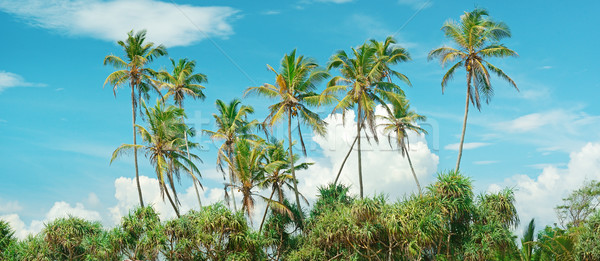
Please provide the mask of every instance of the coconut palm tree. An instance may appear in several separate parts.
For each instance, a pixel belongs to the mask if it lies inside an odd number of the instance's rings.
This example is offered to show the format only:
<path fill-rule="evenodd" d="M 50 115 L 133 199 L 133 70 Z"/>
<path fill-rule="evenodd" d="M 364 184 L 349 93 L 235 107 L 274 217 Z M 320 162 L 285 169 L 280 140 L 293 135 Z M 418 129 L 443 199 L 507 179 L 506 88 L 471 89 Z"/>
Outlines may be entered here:
<path fill-rule="evenodd" d="M 374 139 L 378 141 L 375 129 L 375 108 L 377 104 L 381 104 L 388 110 L 387 103 L 401 103 L 404 94 L 401 88 L 390 80 L 392 75 L 409 84 L 408 77 L 391 70 L 387 65 L 410 59 L 408 53 L 404 51 L 389 51 L 389 45 L 383 50 L 382 46 L 366 43 L 357 48 L 353 48 L 350 56 L 343 49 L 332 56 L 327 69 L 338 68 L 342 76 L 332 77 L 320 98 L 320 103 L 330 103 L 337 94 L 345 92 L 343 97 L 335 105 L 333 112 L 342 111 L 345 118 L 345 111 L 356 106 L 357 112 L 357 128 L 358 164 L 360 195 L 363 199 L 364 191 L 362 178 L 361 141 L 360 134 L 365 124 L 369 127 Z M 397 54 L 394 59 L 384 53 L 392 53 Z"/>
<path fill-rule="evenodd" d="M 404 103 L 394 105 L 392 113 L 385 116 L 378 116 L 385 122 L 380 125 L 387 134 L 390 146 L 392 146 L 392 140 L 394 140 L 403 157 L 406 156 L 420 195 L 422 191 L 409 154 L 409 146 L 408 131 L 412 131 L 418 134 L 427 134 L 427 131 L 417 125 L 417 122 L 426 120 L 426 117 L 418 114 L 414 111 L 410 110 L 410 106 L 407 99 Z"/>
<path fill-rule="evenodd" d="M 184 140 L 184 131 L 193 134 L 192 130 L 185 125 L 181 118 L 184 113 L 183 109 L 170 105 L 165 108 L 163 104 L 159 100 L 154 108 L 148 108 L 142 101 L 142 105 L 148 118 L 148 128 L 136 125 L 143 140 L 147 145 L 124 144 L 117 148 L 112 155 L 111 162 L 124 153 L 137 148 L 143 150 L 155 169 L 162 197 L 166 194 L 167 198 L 174 209 L 178 217 L 180 216 L 178 205 L 179 203 L 175 186 L 175 179 L 180 180 L 180 173 L 182 170 L 190 175 L 195 182 L 196 178 L 193 173 L 200 173 L 194 162 L 187 157 L 185 149 L 189 147 L 193 148 L 198 145 Z M 200 161 L 199 157 L 190 153 L 189 155 L 191 159 Z M 173 197 L 171 196 L 167 187 L 167 181 L 170 188 L 173 192 Z"/>
<path fill-rule="evenodd" d="M 207 81 L 206 75 L 199 73 L 193 73 L 197 62 L 185 59 L 181 59 L 176 62 L 172 58 L 171 61 L 173 68 L 172 74 L 165 71 L 159 72 L 158 77 L 161 82 L 161 87 L 168 90 L 164 97 L 167 98 L 172 96 L 175 104 L 182 110 L 185 97 L 188 96 L 194 99 L 199 99 L 204 100 L 205 96 L 202 89 L 206 88 L 200 84 Z M 202 184 L 198 181 L 193 182 L 198 201 L 200 208 L 202 206 L 197 186 Z M 189 152 L 187 132 L 184 132 L 184 136 L 188 160 L 190 160 L 190 154 Z M 183 120 L 183 114 L 182 117 L 182 122 Z"/>
<path fill-rule="evenodd" d="M 133 134 L 133 145 L 137 145 L 136 132 L 136 109 L 140 96 L 148 97 L 148 90 L 155 89 L 158 93 L 158 89 L 150 81 L 153 76 L 156 75 L 155 71 L 147 67 L 150 62 L 161 56 L 167 55 L 167 49 L 162 45 L 154 46 L 154 44 L 145 42 L 146 35 L 146 31 L 143 30 L 136 33 L 130 31 L 125 42 L 121 41 L 116 42 L 122 47 L 125 54 L 124 58 L 113 55 L 107 55 L 104 60 L 104 65 L 111 65 L 118 70 L 109 75 L 106 79 L 104 85 L 110 83 L 113 87 L 113 92 L 115 96 L 117 88 L 128 84 L 131 89 L 132 118 Z M 137 147 L 133 146 L 134 156 L 136 181 L 140 203 L 142 207 L 144 206 L 139 178 L 137 155 Z"/>
<path fill-rule="evenodd" d="M 254 189 L 265 183 L 264 181 L 266 177 L 267 171 L 278 167 L 281 163 L 275 162 L 265 165 L 264 161 L 267 148 L 262 140 L 253 142 L 245 139 L 237 139 L 234 145 L 234 151 L 231 157 L 224 158 L 232 170 L 238 182 L 234 184 L 227 184 L 227 186 L 235 188 L 242 192 L 242 211 L 246 212 L 249 220 L 252 224 L 252 216 L 255 201 L 254 197 L 258 196 L 267 202 L 267 205 L 281 212 L 291 215 L 291 211 L 282 203 L 272 200 L 272 198 L 267 198 L 259 194 Z"/>
<path fill-rule="evenodd" d="M 443 93 L 447 84 L 453 77 L 458 68 L 465 67 L 467 83 L 465 111 L 457 161 L 455 170 L 459 170 L 462 153 L 470 101 L 480 111 L 482 97 L 488 104 L 493 94 L 493 88 L 490 79 L 490 72 L 505 80 L 511 85 L 518 90 L 516 83 L 502 70 L 490 63 L 487 59 L 495 57 L 500 58 L 511 56 L 517 56 L 516 52 L 499 43 L 503 39 L 511 36 L 511 32 L 506 24 L 502 22 L 496 22 L 489 18 L 487 10 L 482 9 L 476 9 L 463 15 L 458 23 L 451 20 L 445 22 L 441 29 L 447 38 L 451 40 L 456 44 L 457 48 L 444 46 L 431 51 L 428 56 L 429 60 L 437 58 L 443 66 L 449 63 L 454 63 L 443 76 L 441 84 Z"/>
<path fill-rule="evenodd" d="M 217 130 L 213 131 L 209 130 L 202 130 L 205 134 L 209 135 L 212 140 L 222 140 L 223 144 L 219 148 L 217 152 L 217 168 L 225 175 L 224 167 L 225 158 L 232 158 L 233 149 L 235 143 L 238 138 L 245 139 L 255 139 L 258 137 L 251 132 L 258 128 L 259 124 L 256 120 L 248 121 L 247 116 L 255 112 L 251 106 L 241 105 L 241 102 L 238 98 L 233 100 L 228 104 L 218 99 L 216 101 L 216 106 L 219 113 L 212 116 L 215 118 Z M 233 184 L 237 183 L 233 174 L 233 169 L 229 165 L 229 183 Z M 237 211 L 236 202 L 233 187 L 230 186 L 234 210 Z"/>
<path fill-rule="evenodd" d="M 296 56 L 296 50 L 293 50 L 290 54 L 286 54 L 281 62 L 281 70 L 278 72 L 269 65 L 266 65 L 270 71 L 274 72 L 276 76 L 275 85 L 266 83 L 262 86 L 248 88 L 246 94 L 256 94 L 271 98 L 278 99 L 278 102 L 269 107 L 269 114 L 265 120 L 265 124 L 272 127 L 287 115 L 289 154 L 289 158 L 293 158 L 292 122 L 292 118 L 297 118 L 298 124 L 297 128 L 301 146 L 303 152 L 306 156 L 306 151 L 302 137 L 301 128 L 301 123 L 307 126 L 319 135 L 325 135 L 326 131 L 326 122 L 323 121 L 318 114 L 310 110 L 309 107 L 318 105 L 320 99 L 318 94 L 314 92 L 316 88 L 316 84 L 329 77 L 328 72 L 320 68 L 317 63 L 313 59 L 302 56 Z M 291 164 L 291 172 L 294 182 L 294 189 L 298 210 L 302 212 L 299 193 L 297 187 L 297 180 L 294 166 Z"/>
<path fill-rule="evenodd" d="M 284 188 L 294 191 L 293 180 L 291 173 L 292 162 L 289 157 L 289 155 L 286 151 L 283 140 L 279 141 L 272 137 L 271 140 L 265 144 L 263 167 L 265 174 L 264 178 L 258 186 L 262 188 L 271 188 L 271 193 L 268 201 L 271 202 L 276 192 L 278 197 L 277 202 L 284 205 L 285 201 Z M 297 170 L 304 170 L 314 163 L 301 163 L 292 167 Z M 259 233 L 261 231 L 270 205 L 267 203 L 259 229 Z M 294 165 L 298 158 L 297 155 L 294 155 Z"/>

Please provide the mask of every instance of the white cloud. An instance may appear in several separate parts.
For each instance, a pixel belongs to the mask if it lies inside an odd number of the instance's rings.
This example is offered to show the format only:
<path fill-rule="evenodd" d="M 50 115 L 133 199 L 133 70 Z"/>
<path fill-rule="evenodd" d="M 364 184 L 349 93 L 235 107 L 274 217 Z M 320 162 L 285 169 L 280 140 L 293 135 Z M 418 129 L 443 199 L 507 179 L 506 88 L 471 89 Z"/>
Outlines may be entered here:
<path fill-rule="evenodd" d="M 270 10 L 262 12 L 263 15 L 276 15 L 281 13 L 281 11 L 275 10 Z"/>
<path fill-rule="evenodd" d="M 299 189 L 309 200 L 314 200 L 318 192 L 317 187 L 325 185 L 334 181 L 342 161 L 355 137 L 356 132 L 355 115 L 353 111 L 347 111 L 345 123 L 342 119 L 341 114 L 332 114 L 325 119 L 328 123 L 328 133 L 326 137 L 314 136 L 313 140 L 322 149 L 323 157 L 318 159 L 308 158 L 309 162 L 317 162 L 307 171 L 298 171 Z M 395 200 L 406 193 L 416 192 L 416 186 L 406 158 L 402 158 L 399 152 L 390 148 L 386 138 L 380 134 L 380 144 L 369 144 L 366 139 L 362 137 L 362 159 L 364 190 L 366 196 L 378 193 L 384 193 L 390 196 L 390 200 Z M 409 133 L 410 145 L 410 156 L 422 187 L 426 186 L 432 179 L 433 174 L 437 171 L 439 157 L 430 151 L 423 136 Z M 340 178 L 342 183 L 351 185 L 351 193 L 358 195 L 359 191 L 356 151 L 354 151 L 348 159 Z M 378 107 L 376 113 L 380 115 L 384 113 L 382 108 Z"/>
<path fill-rule="evenodd" d="M 127 215 L 131 209 L 139 205 L 137 186 L 134 178 L 129 178 L 121 177 L 115 180 L 115 196 L 118 204 L 108 209 L 110 210 L 113 225 L 119 223 L 122 216 Z M 145 204 L 152 205 L 159 214 L 162 220 L 169 219 L 175 217 L 175 213 L 166 196 L 164 202 L 161 196 L 157 179 L 144 176 L 140 176 L 140 182 L 142 189 L 142 194 Z M 191 186 L 188 188 L 177 192 L 181 203 L 181 214 L 185 213 L 193 208 L 198 210 L 198 203 L 194 188 Z M 206 188 L 203 192 L 199 187 L 199 192 L 201 199 L 203 205 L 208 205 L 223 200 L 224 192 L 222 188 Z"/>
<path fill-rule="evenodd" d="M 504 135 L 502 139 L 515 140 L 524 143 L 540 146 L 538 150 L 546 154 L 556 151 L 569 152 L 579 149 L 589 141 L 600 139 L 600 133 L 594 130 L 600 129 L 600 115 L 589 115 L 580 108 L 575 108 L 570 110 L 558 109 L 527 114 L 514 119 L 491 124 L 491 128 L 502 133 L 509 133 L 509 135 Z"/>
<path fill-rule="evenodd" d="M 498 161 L 492 160 L 488 160 L 486 161 L 477 161 L 473 162 L 474 164 L 479 165 L 486 165 L 498 163 Z"/>
<path fill-rule="evenodd" d="M 401 5 L 406 5 L 411 7 L 411 8 L 416 10 L 428 8 L 432 6 L 434 4 L 430 1 L 432 0 L 398 0 L 398 3 Z"/>
<path fill-rule="evenodd" d="M 82 203 L 76 203 L 74 207 L 63 201 L 55 202 L 55 203 L 52 207 L 46 214 L 44 220 L 34 220 L 30 222 L 30 225 L 27 225 L 23 222 L 18 214 L 9 214 L 0 216 L 0 219 L 7 221 L 15 231 L 15 235 L 19 238 L 22 239 L 31 234 L 39 233 L 43 228 L 45 224 L 58 218 L 72 216 L 94 221 L 100 221 L 101 219 L 100 213 L 86 209 Z"/>
<path fill-rule="evenodd" d="M 544 167 L 540 175 L 535 178 L 532 178 L 526 175 L 516 175 L 504 181 L 504 184 L 492 184 L 489 189 L 508 186 L 515 187 L 516 206 L 522 223 L 524 224 L 534 217 L 539 227 L 552 224 L 557 222 L 556 216 L 554 208 L 562 202 L 562 198 L 566 197 L 574 190 L 582 186 L 586 181 L 595 180 L 600 180 L 600 143 L 589 143 L 578 151 L 570 154 L 570 160 L 566 168 L 561 168 L 554 166 L 548 166 Z"/>
<path fill-rule="evenodd" d="M 100 201 L 98 197 L 95 193 L 91 192 L 90 192 L 87 199 L 87 202 L 89 205 L 94 207 L 99 205 L 100 203 Z"/>
<path fill-rule="evenodd" d="M 474 149 L 482 147 L 491 145 L 490 143 L 476 142 L 472 142 L 470 143 L 463 143 L 463 150 L 467 150 Z M 458 151 L 459 149 L 460 143 L 452 143 L 454 144 L 449 144 L 444 147 L 444 149 L 449 150 L 454 150 Z"/>
<path fill-rule="evenodd" d="M 22 210 L 22 206 L 20 205 L 18 201 L 5 201 L 1 199 L 0 200 L 0 213 L 4 213 L 15 212 Z"/>
<path fill-rule="evenodd" d="M 45 86 L 44 84 L 27 82 L 23 77 L 17 74 L 9 72 L 4 71 L 0 71 L 0 93 L 4 90 L 9 88 L 16 87 L 41 87 Z"/>
<path fill-rule="evenodd" d="M 215 6 L 205 7 L 177 4 L 155 0 L 113 0 L 109 1 L 93 0 L 31 0 L 19 1 L 13 0 L 0 2 L 0 10 L 19 16 L 33 25 L 74 36 L 85 36 L 110 41 L 122 40 L 130 30 L 148 29 L 148 40 L 168 46 L 188 46 L 207 37 L 226 37 L 233 34 L 231 23 L 238 11 L 232 8 Z"/>

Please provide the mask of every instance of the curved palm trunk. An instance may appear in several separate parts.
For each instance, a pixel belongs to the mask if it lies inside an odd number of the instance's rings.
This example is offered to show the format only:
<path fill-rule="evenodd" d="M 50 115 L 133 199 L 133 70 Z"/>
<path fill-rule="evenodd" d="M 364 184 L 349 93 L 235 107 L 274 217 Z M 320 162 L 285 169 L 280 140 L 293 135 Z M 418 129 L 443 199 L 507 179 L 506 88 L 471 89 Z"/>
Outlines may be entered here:
<path fill-rule="evenodd" d="M 404 146 L 403 147 L 403 148 L 406 154 L 412 173 L 413 176 L 417 186 L 418 187 L 419 195 L 422 195 L 422 190 L 419 182 L 415 172 L 414 169 L 412 162 L 409 155 L 408 149 Z"/>
<path fill-rule="evenodd" d="M 268 201 L 261 221 L 259 229 L 259 234 L 261 233 L 263 226 L 264 222 L 266 218 L 269 207 L 269 203 L 272 199 L 273 195 L 274 197 L 275 189 L 273 189 L 271 194 L 269 198 L 269 202 Z"/>
<path fill-rule="evenodd" d="M 200 210 L 202 207 L 201 198 L 200 200 L 199 192 L 197 186 L 196 181 L 197 180 L 192 177 L 194 187 L 199 205 Z M 191 162 L 189 147 L 188 143 L 187 130 L 184 132 L 185 146 L 186 144 L 187 160 Z M 185 117 L 181 116 L 182 122 L 184 122 L 184 118 Z M 182 105 L 180 104 L 179 103 L 179 108 L 182 109 Z M 191 171 L 190 173 L 193 177 L 193 173 Z"/>
<path fill-rule="evenodd" d="M 358 104 L 357 131 L 358 151 L 358 166 L 359 176 L 360 194 L 361 200 L 363 197 L 363 188 L 362 171 L 361 150 L 361 142 L 360 133 L 362 125 L 362 108 L 360 102 Z"/>
<path fill-rule="evenodd" d="M 232 198 L 234 211 L 237 212 L 236 200 L 235 197 L 234 190 L 234 186 L 230 186 L 231 196 Z M 229 174 L 230 184 L 233 185 L 233 171 L 232 166 L 229 166 Z M 232 158 L 232 150 L 233 150 L 230 146 L 228 149 L 228 156 L 231 161 Z"/>
<path fill-rule="evenodd" d="M 138 192 L 139 197 L 140 205 L 143 209 L 144 206 L 142 194 L 141 187 L 139 179 L 138 163 L 137 154 L 137 146 L 136 148 L 137 143 L 136 126 L 135 128 L 136 122 L 135 101 L 135 90 L 134 85 L 131 85 L 131 89 L 132 109 L 132 116 L 133 134 L 134 156 L 135 173 L 136 177 L 136 181 Z"/>
<path fill-rule="evenodd" d="M 468 73 L 467 79 L 467 83 L 468 85 L 467 90 L 466 101 L 464 118 L 463 122 L 461 138 L 459 146 L 459 150 L 457 160 L 455 171 L 457 172 L 459 171 L 460 163 L 462 156 L 463 146 L 466 129 L 467 119 L 469 108 L 470 93 L 471 83 L 471 77 L 472 77 L 470 73 Z"/>
<path fill-rule="evenodd" d="M 163 183 L 163 187 L 168 199 L 176 213 L 176 214 L 179 219 L 180 215 L 179 210 L 177 206 L 171 197 L 167 187 Z"/>
<path fill-rule="evenodd" d="M 334 182 L 334 186 L 336 185 L 341 174 L 345 164 L 352 151 L 354 146 L 356 143 L 358 139 L 358 135 L 354 140 L 351 146 L 342 163 L 339 170 L 335 180 Z"/>
<path fill-rule="evenodd" d="M 291 167 L 291 171 L 293 179 L 295 196 L 297 206 L 300 213 L 301 213 L 300 218 L 300 222 L 303 223 L 303 216 L 299 198 L 299 194 L 297 186 L 297 181 L 295 173 L 295 169 L 293 157 L 293 151 L 292 147 L 293 145 L 291 131 L 291 119 L 292 117 L 291 112 L 291 108 L 288 108 L 288 133 L 289 149 L 289 153 L 290 161 L 292 162 Z"/>

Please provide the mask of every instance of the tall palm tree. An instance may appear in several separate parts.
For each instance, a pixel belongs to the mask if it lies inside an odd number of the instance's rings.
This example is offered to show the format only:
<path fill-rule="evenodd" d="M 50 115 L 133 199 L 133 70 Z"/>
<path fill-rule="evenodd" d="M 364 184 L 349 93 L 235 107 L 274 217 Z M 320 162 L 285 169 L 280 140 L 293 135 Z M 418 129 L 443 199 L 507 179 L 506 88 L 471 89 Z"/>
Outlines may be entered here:
<path fill-rule="evenodd" d="M 251 132 L 258 128 L 259 124 L 256 120 L 248 121 L 247 116 L 255 112 L 252 106 L 242 105 L 240 99 L 234 99 L 228 104 L 218 99 L 216 101 L 216 106 L 219 113 L 217 114 L 213 114 L 216 124 L 217 130 L 202 130 L 205 134 L 209 135 L 212 140 L 222 140 L 223 142 L 217 152 L 217 167 L 225 176 L 225 172 L 223 167 L 226 162 L 225 158 L 232 158 L 233 149 L 236 141 L 238 138 L 245 139 L 254 139 L 257 137 Z M 229 164 L 229 184 L 235 184 L 235 178 L 233 174 L 233 170 Z M 233 187 L 230 186 L 234 210 L 237 211 L 236 202 Z"/>
<path fill-rule="evenodd" d="M 369 127 L 374 139 L 378 141 L 375 129 L 375 108 L 378 103 L 388 110 L 387 103 L 393 104 L 402 102 L 404 94 L 401 88 L 390 80 L 392 75 L 410 85 L 407 77 L 390 69 L 387 65 L 411 59 L 406 51 L 390 51 L 389 48 L 401 48 L 396 46 L 384 48 L 378 45 L 366 43 L 357 48 L 352 48 L 351 56 L 342 50 L 332 56 L 327 69 L 339 68 L 341 75 L 332 78 L 321 95 L 320 103 L 329 103 L 335 95 L 341 92 L 345 92 L 344 96 L 337 102 L 333 112 L 341 111 L 345 117 L 345 111 L 356 106 L 357 112 L 357 126 L 358 162 L 360 193 L 361 199 L 364 194 L 364 190 L 362 178 L 361 141 L 360 134 L 365 124 Z M 393 57 L 387 55 L 393 53 Z"/>
<path fill-rule="evenodd" d="M 265 166 L 264 162 L 266 147 L 263 141 L 254 142 L 244 139 L 237 139 L 234 146 L 234 151 L 231 157 L 224 158 L 228 163 L 234 174 L 238 182 L 234 184 L 227 184 L 227 186 L 233 187 L 242 192 L 242 211 L 246 212 L 251 224 L 255 201 L 254 197 L 258 196 L 267 202 L 267 205 L 291 216 L 291 211 L 282 203 L 272 200 L 272 198 L 267 198 L 259 194 L 254 189 L 260 186 L 263 182 L 266 176 L 266 171 L 277 166 Z M 270 165 L 278 165 L 278 163 L 274 163 Z"/>
<path fill-rule="evenodd" d="M 277 202 L 283 205 L 285 200 L 284 187 L 294 192 L 293 181 L 291 174 L 292 160 L 290 160 L 289 155 L 286 151 L 283 140 L 279 141 L 272 137 L 271 140 L 265 144 L 263 167 L 265 174 L 264 178 L 259 185 L 259 187 L 266 188 L 271 188 L 271 193 L 268 202 L 272 201 L 273 197 L 277 192 Z M 301 170 L 307 169 L 313 163 L 302 163 L 293 166 L 296 170 L 300 169 Z M 258 232 L 262 231 L 262 229 L 270 204 L 267 204 Z M 298 158 L 297 155 L 294 155 L 294 165 Z"/>
<path fill-rule="evenodd" d="M 313 59 L 302 56 L 296 56 L 296 50 L 293 50 L 290 54 L 286 54 L 281 62 L 281 70 L 278 72 L 267 64 L 268 69 L 276 74 L 276 81 L 275 85 L 266 83 L 262 86 L 248 88 L 246 94 L 254 93 L 259 95 L 277 99 L 280 101 L 268 107 L 270 112 L 265 120 L 265 124 L 272 127 L 287 115 L 289 153 L 289 157 L 293 159 L 292 122 L 292 118 L 296 117 L 298 121 L 297 127 L 302 151 L 306 156 L 306 151 L 302 137 L 301 128 L 300 124 L 302 123 L 310 128 L 319 135 L 325 135 L 326 131 L 326 122 L 323 121 L 318 114 L 310 110 L 308 106 L 315 106 L 319 104 L 319 95 L 314 92 L 316 88 L 316 84 L 329 77 L 329 73 L 319 67 L 317 63 Z M 294 180 L 294 189 L 298 210 L 302 212 L 297 184 L 297 180 L 293 164 L 291 167 L 291 173 Z"/>
<path fill-rule="evenodd" d="M 385 121 L 380 125 L 387 134 L 390 145 L 391 147 L 393 138 L 403 157 L 406 156 L 420 195 L 422 191 L 409 154 L 409 146 L 408 131 L 412 131 L 418 134 L 427 133 L 427 131 L 415 124 L 420 121 L 425 121 L 426 117 L 418 114 L 414 111 L 410 110 L 410 106 L 407 99 L 404 103 L 394 105 L 392 113 L 385 116 L 378 116 Z M 393 133 L 394 137 L 391 137 Z"/>
<path fill-rule="evenodd" d="M 166 48 L 162 45 L 154 46 L 154 43 L 145 43 L 146 31 L 143 30 L 136 33 L 130 31 L 125 42 L 121 41 L 116 42 L 123 48 L 126 57 L 122 58 L 114 55 L 107 55 L 104 60 L 104 65 L 110 64 L 118 70 L 109 75 L 106 79 L 104 85 L 110 83 L 113 87 L 113 92 L 115 96 L 117 88 L 128 84 L 131 89 L 132 118 L 133 136 L 133 145 L 137 145 L 136 132 L 136 109 L 138 101 L 142 96 L 147 96 L 148 91 L 152 89 L 158 90 L 150 81 L 156 72 L 146 66 L 156 58 L 167 54 Z M 135 172 L 139 198 L 141 207 L 144 207 L 139 177 L 137 154 L 137 147 L 133 147 L 134 152 Z"/>
<path fill-rule="evenodd" d="M 193 161 L 186 156 L 186 148 L 191 147 L 195 147 L 198 145 L 184 140 L 184 131 L 193 134 L 181 119 L 181 115 L 185 115 L 183 110 L 175 106 L 171 105 L 165 108 L 161 102 L 157 100 L 157 105 L 153 108 L 149 108 L 142 102 L 143 107 L 147 116 L 148 125 L 148 129 L 138 125 L 136 125 L 143 140 L 145 141 L 146 145 L 124 144 L 117 148 L 112 155 L 111 162 L 119 156 L 131 150 L 142 149 L 155 169 L 162 197 L 166 194 L 168 199 L 175 211 L 178 217 L 180 216 L 178 205 L 180 204 L 177 195 L 175 184 L 175 179 L 180 180 L 180 170 L 188 173 L 195 180 L 194 173 L 200 173 Z M 200 161 L 199 157 L 190 153 L 189 155 L 191 159 Z M 173 197 L 171 196 L 167 187 L 167 181 L 170 188 L 173 192 Z"/>
<path fill-rule="evenodd" d="M 462 153 L 470 101 L 479 111 L 481 108 L 481 98 L 483 97 L 488 104 L 493 94 L 493 90 L 490 79 L 490 71 L 513 86 L 518 91 L 516 83 L 502 70 L 490 63 L 485 59 L 496 57 L 501 58 L 511 56 L 517 56 L 516 52 L 499 43 L 503 39 L 511 36 L 510 30 L 504 22 L 496 22 L 489 18 L 487 10 L 477 9 L 462 15 L 459 22 L 449 20 L 445 22 L 441 29 L 447 38 L 453 41 L 457 46 L 456 48 L 444 46 L 431 51 L 428 56 L 429 60 L 438 58 L 443 67 L 448 63 L 454 63 L 442 78 L 441 86 L 443 93 L 449 80 L 453 78 L 457 68 L 464 67 L 466 72 L 467 83 L 465 111 L 457 161 L 455 170 L 459 170 Z"/>
<path fill-rule="evenodd" d="M 381 67 L 381 72 L 379 81 L 386 81 L 390 83 L 392 82 L 392 76 L 402 80 L 404 82 L 409 86 L 412 86 L 407 76 L 390 68 L 389 66 L 404 62 L 411 60 L 410 55 L 406 49 L 398 46 L 396 41 L 392 36 L 388 36 L 385 41 L 381 42 L 371 39 L 369 42 L 372 47 L 376 49 L 375 55 L 379 61 Z M 357 135 L 350 147 L 341 165 L 333 185 L 336 185 L 344 166 L 360 135 Z"/>
<path fill-rule="evenodd" d="M 182 110 L 185 97 L 188 96 L 194 99 L 198 98 L 204 101 L 205 97 L 203 92 L 204 86 L 200 85 L 208 80 L 207 79 L 206 75 L 199 73 L 193 73 L 197 62 L 185 59 L 181 59 L 177 62 L 171 58 L 173 69 L 172 74 L 165 71 L 161 71 L 158 76 L 158 77 L 161 82 L 161 87 L 165 88 L 168 90 L 164 97 L 167 98 L 172 96 L 176 105 Z M 202 188 L 202 184 L 196 179 L 193 183 L 197 198 L 200 208 L 202 206 L 197 186 L 197 182 Z M 188 139 L 187 132 L 184 132 L 184 135 L 188 160 L 190 160 L 190 156 L 188 144 Z M 183 120 L 183 114 L 182 117 L 182 122 Z"/>

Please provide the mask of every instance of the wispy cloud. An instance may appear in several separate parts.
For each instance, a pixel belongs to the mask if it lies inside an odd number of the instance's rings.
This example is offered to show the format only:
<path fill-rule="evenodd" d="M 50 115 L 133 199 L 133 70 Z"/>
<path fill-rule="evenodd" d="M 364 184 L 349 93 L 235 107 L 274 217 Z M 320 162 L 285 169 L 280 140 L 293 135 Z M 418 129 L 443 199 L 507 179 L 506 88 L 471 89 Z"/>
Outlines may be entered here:
<path fill-rule="evenodd" d="M 0 213 L 4 213 L 17 212 L 23 209 L 22 208 L 22 207 L 18 201 L 5 201 L 1 199 L 0 200 Z"/>
<path fill-rule="evenodd" d="M 401 5 L 405 5 L 409 6 L 413 9 L 417 10 L 423 8 L 423 9 L 431 7 L 433 4 L 434 3 L 430 0 L 398 0 L 398 3 Z"/>
<path fill-rule="evenodd" d="M 17 74 L 9 72 L 4 71 L 0 71 L 0 93 L 4 90 L 9 88 L 16 87 L 42 87 L 46 86 L 45 84 L 37 83 L 32 83 L 27 81 L 21 76 Z"/>
<path fill-rule="evenodd" d="M 351 2 L 354 0 L 314 0 L 317 2 L 321 2 L 334 3 L 339 4 Z"/>
<path fill-rule="evenodd" d="M 233 30 L 230 22 L 235 19 L 238 10 L 228 7 L 220 7 L 216 6 L 206 7 L 187 5 L 180 5 L 154 0 L 114 0 L 110 1 L 90 0 L 57 0 L 53 1 L 37 0 L 28 0 L 22 1 L 11 0 L 0 2 L 0 10 L 18 16 L 32 25 L 53 30 L 69 35 L 85 36 L 110 41 L 122 40 L 127 32 L 133 29 L 135 30 L 148 29 L 148 40 L 171 46 L 183 46 L 190 45 L 210 36 L 225 37 L 232 34 Z"/>
<path fill-rule="evenodd" d="M 268 10 L 263 12 L 260 14 L 267 15 L 276 15 L 281 13 L 281 11 L 277 10 Z"/>
<path fill-rule="evenodd" d="M 486 165 L 498 163 L 498 161 L 492 160 L 487 160 L 485 161 L 477 161 L 473 162 L 473 164 L 480 165 Z"/>
<path fill-rule="evenodd" d="M 486 146 L 491 145 L 490 143 L 476 142 L 473 142 L 469 143 L 464 143 L 463 146 L 463 150 L 464 150 L 474 149 Z M 460 143 L 452 143 L 454 144 L 449 144 L 444 147 L 444 149 L 449 150 L 459 150 L 459 147 Z"/>
<path fill-rule="evenodd" d="M 573 109 L 558 109 L 536 112 L 520 116 L 511 120 L 503 121 L 492 123 L 489 127 L 494 131 L 501 133 L 508 133 L 508 135 L 503 135 L 503 139 L 512 140 L 526 144 L 533 144 L 539 146 L 538 151 L 544 155 L 557 151 L 564 152 L 569 152 L 584 145 L 587 142 L 600 139 L 600 134 L 595 130 L 600 129 L 600 115 L 591 115 L 582 110 L 582 108 L 575 108 Z"/>

